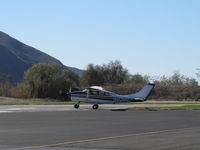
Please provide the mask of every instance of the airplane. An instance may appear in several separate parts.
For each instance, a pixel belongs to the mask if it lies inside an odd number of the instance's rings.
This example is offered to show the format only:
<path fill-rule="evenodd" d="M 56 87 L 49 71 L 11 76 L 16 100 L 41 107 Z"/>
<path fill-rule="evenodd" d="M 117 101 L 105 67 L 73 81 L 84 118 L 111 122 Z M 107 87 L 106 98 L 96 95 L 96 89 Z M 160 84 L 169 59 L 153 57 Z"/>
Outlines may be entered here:
<path fill-rule="evenodd" d="M 75 91 L 71 92 L 71 90 L 67 93 L 71 98 L 71 100 L 76 102 L 78 103 L 74 104 L 74 108 L 78 109 L 79 107 L 80 102 L 94 103 L 93 104 L 92 109 L 98 109 L 99 105 L 97 104 L 113 104 L 123 102 L 136 102 L 140 101 L 142 102 L 147 100 L 151 94 L 155 86 L 155 84 L 149 83 L 142 89 L 139 92 L 126 95 L 119 95 L 110 91 L 106 90 L 103 88 L 99 86 L 92 86 L 83 90 L 84 91 Z"/>

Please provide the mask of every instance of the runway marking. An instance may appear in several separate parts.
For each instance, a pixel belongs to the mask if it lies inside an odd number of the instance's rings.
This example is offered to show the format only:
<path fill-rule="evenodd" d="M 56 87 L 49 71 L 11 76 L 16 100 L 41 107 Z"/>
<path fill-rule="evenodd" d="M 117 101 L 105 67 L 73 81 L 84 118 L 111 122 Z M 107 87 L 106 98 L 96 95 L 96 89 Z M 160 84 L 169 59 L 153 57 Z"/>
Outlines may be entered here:
<path fill-rule="evenodd" d="M 17 150 L 32 149 L 39 148 L 52 147 L 68 145 L 73 144 L 83 143 L 87 142 L 91 142 L 107 140 L 121 138 L 131 137 L 133 136 L 150 135 L 164 133 L 171 132 L 169 133 L 174 133 L 179 132 L 184 130 L 188 130 L 198 128 L 200 128 L 200 126 L 196 126 L 196 127 L 183 128 L 167 130 L 153 131 L 145 132 L 141 133 L 125 134 L 127 135 L 112 136 L 108 137 L 96 138 L 83 140 L 71 141 L 58 143 L 52 144 L 43 145 L 35 146 L 19 147 L 19 148 L 3 149 L 6 150 Z"/>

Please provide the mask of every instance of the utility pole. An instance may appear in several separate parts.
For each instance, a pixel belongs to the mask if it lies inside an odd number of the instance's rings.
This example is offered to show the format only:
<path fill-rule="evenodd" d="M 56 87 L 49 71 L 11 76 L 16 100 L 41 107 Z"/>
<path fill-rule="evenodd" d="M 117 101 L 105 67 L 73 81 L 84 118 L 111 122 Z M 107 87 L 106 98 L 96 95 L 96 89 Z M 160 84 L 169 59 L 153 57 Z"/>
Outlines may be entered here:
<path fill-rule="evenodd" d="M 197 72 L 196 75 L 199 80 L 199 85 L 200 83 L 200 68 L 196 68 Z"/>

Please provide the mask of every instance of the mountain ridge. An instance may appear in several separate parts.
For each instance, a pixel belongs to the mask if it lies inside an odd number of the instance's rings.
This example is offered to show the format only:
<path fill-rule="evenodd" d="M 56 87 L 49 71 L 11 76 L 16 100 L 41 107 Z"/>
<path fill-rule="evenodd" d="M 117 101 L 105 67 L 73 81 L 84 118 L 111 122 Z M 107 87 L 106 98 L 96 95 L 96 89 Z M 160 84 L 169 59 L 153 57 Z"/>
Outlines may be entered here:
<path fill-rule="evenodd" d="M 0 32 L 0 73 L 2 74 L 6 74 L 12 77 L 12 79 L 16 82 L 20 82 L 23 78 L 23 73 L 34 64 L 39 63 L 55 63 L 61 66 L 62 68 L 71 70 L 80 75 L 83 73 L 83 70 L 73 67 L 65 66 L 62 62 L 55 58 L 33 47 L 29 46 L 25 44 L 5 33 L 1 31 Z M 15 72 L 11 71 L 15 69 Z"/>

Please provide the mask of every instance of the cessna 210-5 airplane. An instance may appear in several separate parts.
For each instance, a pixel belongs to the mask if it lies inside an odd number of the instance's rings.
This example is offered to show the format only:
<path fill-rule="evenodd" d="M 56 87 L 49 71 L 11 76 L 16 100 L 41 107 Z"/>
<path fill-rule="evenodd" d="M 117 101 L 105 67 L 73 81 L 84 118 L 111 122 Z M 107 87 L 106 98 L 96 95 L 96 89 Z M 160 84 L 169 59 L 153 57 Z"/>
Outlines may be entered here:
<path fill-rule="evenodd" d="M 80 91 L 75 91 L 71 92 L 71 90 L 68 94 L 70 95 L 72 101 L 76 101 L 77 102 L 74 106 L 74 108 L 77 108 L 78 110 L 80 102 L 94 103 L 92 104 L 94 104 L 92 108 L 94 109 L 98 109 L 98 104 L 114 103 L 125 102 L 144 101 L 146 101 L 151 94 L 151 93 L 154 88 L 155 84 L 148 83 L 143 89 L 142 88 L 139 92 L 126 95 L 119 95 L 117 94 L 106 90 L 101 87 L 97 86 L 93 86 L 85 89 L 86 90 Z"/>

